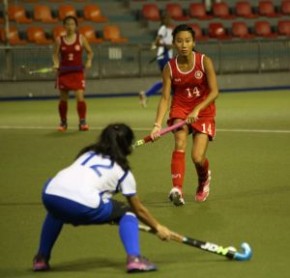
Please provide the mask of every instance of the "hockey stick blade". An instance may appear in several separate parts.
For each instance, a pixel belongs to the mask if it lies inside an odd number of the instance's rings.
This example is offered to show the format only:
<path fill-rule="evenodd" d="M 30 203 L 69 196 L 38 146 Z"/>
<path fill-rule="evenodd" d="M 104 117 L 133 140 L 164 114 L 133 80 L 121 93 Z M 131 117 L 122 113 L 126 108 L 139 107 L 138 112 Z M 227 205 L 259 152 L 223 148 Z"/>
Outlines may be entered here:
<path fill-rule="evenodd" d="M 243 252 L 239 253 L 241 252 L 235 252 L 233 259 L 239 261 L 246 261 L 251 259 L 252 255 L 252 250 L 249 244 L 245 242 L 241 244 L 241 247 Z"/>
<path fill-rule="evenodd" d="M 159 135 L 162 136 L 184 125 L 187 122 L 184 120 L 173 125 L 160 130 Z M 133 144 L 133 148 L 135 148 L 143 145 L 149 142 L 151 142 L 153 141 L 150 135 L 147 135 L 147 136 L 143 138 L 138 140 Z"/>

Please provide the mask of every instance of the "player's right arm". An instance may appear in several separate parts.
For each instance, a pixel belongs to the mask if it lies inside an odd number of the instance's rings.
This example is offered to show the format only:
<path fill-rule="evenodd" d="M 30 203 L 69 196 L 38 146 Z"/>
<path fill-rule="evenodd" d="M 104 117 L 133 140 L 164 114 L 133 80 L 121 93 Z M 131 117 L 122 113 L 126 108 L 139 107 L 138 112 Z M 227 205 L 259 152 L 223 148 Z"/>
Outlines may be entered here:
<path fill-rule="evenodd" d="M 60 62 L 59 59 L 60 43 L 60 38 L 57 38 L 54 44 L 53 49 L 53 53 L 52 57 L 53 63 L 53 67 L 54 69 L 58 69 L 59 67 Z"/>
<path fill-rule="evenodd" d="M 172 232 L 166 227 L 160 224 L 153 216 L 149 211 L 141 202 L 138 196 L 136 195 L 132 195 L 134 196 L 128 196 L 127 199 L 128 202 L 133 211 L 137 216 L 140 221 L 147 225 L 154 231 L 155 231 L 158 237 L 163 240 L 169 240 L 171 236 Z"/>
<path fill-rule="evenodd" d="M 167 112 L 170 103 L 171 83 L 171 79 L 169 65 L 167 64 L 164 69 L 162 73 L 163 85 L 162 89 L 162 93 L 158 106 L 155 120 L 154 127 L 151 132 L 151 136 L 154 140 L 155 139 L 159 136 L 156 134 L 160 131 L 162 126 L 163 120 Z"/>

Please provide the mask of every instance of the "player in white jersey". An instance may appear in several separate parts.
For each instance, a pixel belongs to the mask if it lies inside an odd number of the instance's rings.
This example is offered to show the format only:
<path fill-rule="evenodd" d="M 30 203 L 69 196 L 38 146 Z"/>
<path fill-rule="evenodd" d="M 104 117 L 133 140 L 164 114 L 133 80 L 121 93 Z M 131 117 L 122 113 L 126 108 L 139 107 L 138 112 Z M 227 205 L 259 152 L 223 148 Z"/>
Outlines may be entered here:
<path fill-rule="evenodd" d="M 97 142 L 82 149 L 75 160 L 71 165 L 57 173 L 54 177 L 47 182 L 43 190 L 42 198 L 47 214 L 42 229 L 39 248 L 33 260 L 33 271 L 44 271 L 50 269 L 49 262 L 51 252 L 64 224 L 81 225 L 115 223 L 119 224 L 119 234 L 127 255 L 127 272 L 139 272 L 156 270 L 156 266 L 141 256 L 139 242 L 138 219 L 153 229 L 161 240 L 169 240 L 172 232 L 157 221 L 140 201 L 136 193 L 136 183 L 128 162 L 127 157 L 132 151 L 132 146 L 134 135 L 131 129 L 126 124 L 109 124 L 102 132 Z M 128 204 L 112 199 L 112 195 L 120 192 L 126 197 Z"/>
<path fill-rule="evenodd" d="M 153 46 L 156 48 L 157 47 L 156 59 L 160 70 L 161 73 L 169 60 L 173 57 L 172 40 L 172 34 L 173 28 L 170 16 L 166 13 L 164 13 L 161 18 L 161 24 L 157 32 L 157 35 Z M 161 80 L 154 83 L 150 88 L 145 91 L 140 91 L 139 94 L 140 102 L 143 107 L 147 107 L 147 98 L 158 93 L 162 88 L 163 84 Z"/>

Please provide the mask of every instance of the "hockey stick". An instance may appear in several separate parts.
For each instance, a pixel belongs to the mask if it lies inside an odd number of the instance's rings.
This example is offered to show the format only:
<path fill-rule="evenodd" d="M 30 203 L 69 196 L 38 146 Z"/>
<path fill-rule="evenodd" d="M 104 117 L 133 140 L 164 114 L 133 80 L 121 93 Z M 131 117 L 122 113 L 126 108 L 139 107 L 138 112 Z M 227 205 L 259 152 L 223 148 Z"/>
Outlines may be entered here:
<path fill-rule="evenodd" d="M 184 120 L 173 125 L 160 130 L 159 135 L 162 136 L 184 125 L 187 122 Z M 148 135 L 142 139 L 136 141 L 133 146 L 135 148 L 143 145 L 149 142 L 151 142 L 153 141 L 150 135 Z"/>
<path fill-rule="evenodd" d="M 22 65 L 21 68 L 21 70 L 25 73 L 30 75 L 35 74 L 43 74 L 50 73 L 56 71 L 63 72 L 67 72 L 78 71 L 83 69 L 83 66 L 67 66 L 61 67 L 58 69 L 56 69 L 52 67 L 48 67 L 40 68 L 35 70 L 31 70 L 24 65 Z"/>
<path fill-rule="evenodd" d="M 229 259 L 231 259 L 239 261 L 246 261 L 251 259 L 252 255 L 252 250 L 249 244 L 245 242 L 241 244 L 241 248 L 242 250 L 243 251 L 239 252 L 233 247 L 224 247 L 220 245 L 214 244 L 216 243 L 207 242 L 195 239 L 185 236 L 180 235 L 174 232 L 171 239 L 177 242 L 191 246 L 208 252 L 226 257 Z M 139 224 L 139 230 L 155 234 L 154 233 L 151 228 L 145 225 L 141 224 Z"/>

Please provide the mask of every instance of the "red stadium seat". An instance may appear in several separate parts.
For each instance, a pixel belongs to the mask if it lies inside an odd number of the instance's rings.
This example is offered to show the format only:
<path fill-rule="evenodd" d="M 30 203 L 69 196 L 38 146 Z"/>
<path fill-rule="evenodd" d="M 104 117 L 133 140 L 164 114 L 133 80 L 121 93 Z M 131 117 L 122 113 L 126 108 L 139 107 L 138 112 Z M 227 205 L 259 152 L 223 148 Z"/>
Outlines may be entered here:
<path fill-rule="evenodd" d="M 214 16 L 217 17 L 224 19 L 231 19 L 235 18 L 235 16 L 231 14 L 230 15 L 229 6 L 224 2 L 214 2 L 212 7 L 213 13 Z"/>
<path fill-rule="evenodd" d="M 14 21 L 15 21 L 18 23 L 32 23 L 30 22 L 34 21 L 26 16 L 26 11 L 24 7 L 20 5 L 16 5 L 10 4 L 8 7 L 8 14 L 9 20 Z"/>
<path fill-rule="evenodd" d="M 277 31 L 279 35 L 290 37 L 290 20 L 282 20 L 278 21 Z"/>
<path fill-rule="evenodd" d="M 277 34 L 272 32 L 272 30 L 269 22 L 267 21 L 256 21 L 254 25 L 254 30 L 256 35 L 260 37 L 267 38 L 273 38 L 277 36 Z"/>
<path fill-rule="evenodd" d="M 77 12 L 74 6 L 69 4 L 63 4 L 59 6 L 58 11 L 59 19 L 62 20 L 66 17 L 69 16 L 73 16 L 77 18 L 79 22 L 83 20 L 82 18 L 78 18 L 77 13 Z"/>
<path fill-rule="evenodd" d="M 227 33 L 225 28 L 223 24 L 219 22 L 210 22 L 208 26 L 208 34 L 210 38 L 225 40 L 225 39 L 229 39 L 231 38 Z"/>
<path fill-rule="evenodd" d="M 181 6 L 179 3 L 170 3 L 166 4 L 166 10 L 168 14 L 173 20 L 180 21 L 185 21 L 189 19 L 189 16 L 185 15 Z"/>
<path fill-rule="evenodd" d="M 96 37 L 96 35 L 95 31 L 93 27 L 88 25 L 84 25 L 84 26 L 79 27 L 79 32 L 84 36 L 85 36 L 89 43 L 99 43 L 103 42 L 103 39 L 99 38 Z"/>
<path fill-rule="evenodd" d="M 280 15 L 275 12 L 275 8 L 273 2 L 270 0 L 260 0 L 258 6 L 258 12 L 261 16 L 272 17 L 276 17 Z"/>
<path fill-rule="evenodd" d="M 27 41 L 25 40 L 20 39 L 18 29 L 14 26 L 10 26 L 9 29 L 9 36 L 8 34 L 9 44 L 12 45 L 23 45 L 27 43 Z M 5 30 L 4 29 L 0 29 L 0 37 L 2 42 L 4 43 L 6 40 Z"/>
<path fill-rule="evenodd" d="M 194 30 L 195 34 L 195 37 L 196 41 L 204 41 L 208 39 L 208 37 L 204 35 L 203 34 L 202 30 L 199 24 L 195 23 L 191 23 L 193 24 L 187 24 Z"/>
<path fill-rule="evenodd" d="M 27 37 L 29 42 L 42 45 L 47 45 L 52 44 L 53 41 L 51 39 L 47 39 L 44 31 L 43 28 L 34 26 L 29 26 L 27 29 Z"/>
<path fill-rule="evenodd" d="M 281 13 L 284 15 L 290 15 L 290 0 L 284 0 L 283 2 L 282 0 L 281 7 Z"/>
<path fill-rule="evenodd" d="M 128 42 L 128 39 L 121 36 L 121 33 L 119 27 L 116 25 L 105 25 L 103 29 L 103 35 L 104 39 L 113 43 L 123 43 Z"/>
<path fill-rule="evenodd" d="M 205 5 L 202 3 L 191 3 L 189 6 L 189 13 L 190 17 L 195 18 L 201 20 L 208 20 L 212 18 L 213 17 L 209 15 L 208 16 L 206 12 Z"/>
<path fill-rule="evenodd" d="M 151 4 L 147 3 L 149 4 L 144 4 L 142 8 L 142 15 L 146 20 L 151 21 L 160 21 L 160 12 L 158 6 L 154 3 Z"/>
<path fill-rule="evenodd" d="M 90 4 L 85 6 L 83 12 L 84 10 L 84 19 L 87 20 L 99 23 L 104 22 L 105 22 L 108 20 L 107 17 L 103 16 L 101 10 L 99 6 L 95 4 Z"/>
<path fill-rule="evenodd" d="M 60 25 L 55 26 L 52 30 L 52 35 L 54 40 L 56 40 L 58 37 L 63 36 L 66 34 L 66 31 L 64 27 Z"/>
<path fill-rule="evenodd" d="M 231 28 L 232 32 L 232 36 L 235 38 L 247 39 L 251 39 L 255 37 L 254 35 L 249 33 L 249 30 L 247 24 L 244 22 L 238 21 L 234 21 L 236 22 L 232 22 L 232 26 Z"/>
<path fill-rule="evenodd" d="M 253 13 L 253 10 L 251 5 L 249 1 L 243 0 L 245 1 L 240 1 L 236 2 L 235 8 L 235 12 L 238 17 L 251 18 L 257 18 L 258 16 L 258 15 Z"/>
<path fill-rule="evenodd" d="M 40 21 L 46 23 L 55 23 L 58 21 L 57 19 L 52 17 L 52 15 L 51 10 L 49 6 L 45 5 L 36 4 L 34 7 L 34 18 L 36 21 Z"/>

